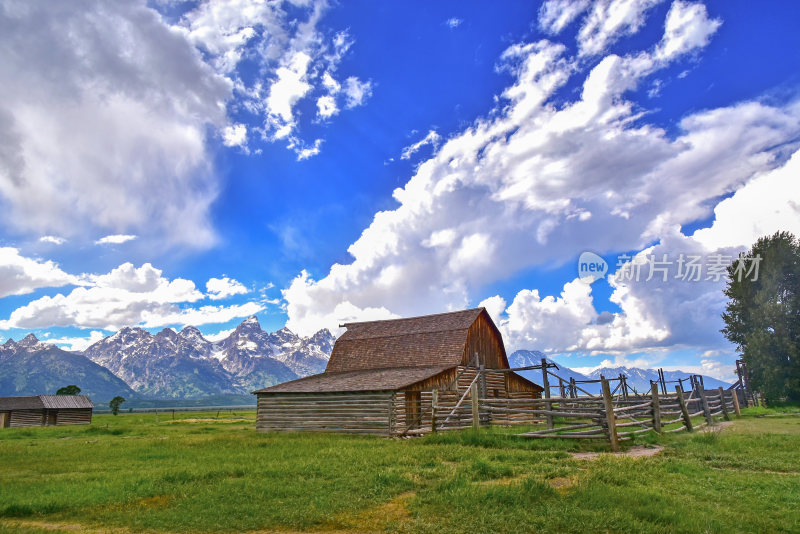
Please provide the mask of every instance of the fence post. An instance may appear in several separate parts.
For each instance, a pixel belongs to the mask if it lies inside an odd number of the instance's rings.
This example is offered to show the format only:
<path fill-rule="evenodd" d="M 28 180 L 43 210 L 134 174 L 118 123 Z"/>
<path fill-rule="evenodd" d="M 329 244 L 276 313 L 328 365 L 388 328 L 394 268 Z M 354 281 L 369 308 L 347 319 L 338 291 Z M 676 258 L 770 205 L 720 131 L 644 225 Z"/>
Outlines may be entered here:
<path fill-rule="evenodd" d="M 738 390 L 734 389 L 732 390 L 731 390 L 734 409 L 735 412 L 737 416 L 741 416 L 740 406 L 738 396 Z"/>
<path fill-rule="evenodd" d="M 651 384 L 651 391 L 652 407 L 653 415 L 652 420 L 653 424 L 653 428 L 657 433 L 661 433 L 661 416 L 660 409 L 659 390 L 657 384 Z"/>
<path fill-rule="evenodd" d="M 551 397 L 549 384 L 549 380 L 547 370 L 547 362 L 546 358 L 542 358 L 541 361 L 543 377 L 543 385 L 545 398 L 548 399 Z M 548 414 L 546 418 L 547 429 L 554 429 L 553 419 L 552 415 Z M 546 410 L 551 411 L 552 409 L 552 402 L 546 402 Z"/>
<path fill-rule="evenodd" d="M 438 389 L 432 390 L 431 409 L 431 431 L 436 433 L 436 418 L 438 406 Z"/>
<path fill-rule="evenodd" d="M 479 408 L 478 385 L 474 382 L 470 387 L 470 391 L 472 406 L 472 425 L 474 429 L 480 428 Z"/>
<path fill-rule="evenodd" d="M 604 406 L 606 414 L 606 421 L 609 440 L 611 449 L 615 452 L 619 451 L 619 445 L 614 411 L 613 400 L 608 382 L 605 378 L 601 378 L 601 383 Z"/>
<path fill-rule="evenodd" d="M 675 387 L 685 427 L 686 427 L 687 431 L 691 432 L 693 431 L 693 427 L 684 396 L 684 392 L 680 384 Z"/>
<path fill-rule="evenodd" d="M 727 406 L 726 407 L 725 395 L 724 391 L 722 387 L 719 387 L 718 389 L 720 397 L 723 414 L 724 418 L 726 421 L 730 421 L 730 417 Z"/>
<path fill-rule="evenodd" d="M 701 400 L 702 408 L 703 408 L 704 416 L 709 426 L 713 425 L 713 421 L 704 388 L 701 384 L 698 390 L 699 396 Z"/>

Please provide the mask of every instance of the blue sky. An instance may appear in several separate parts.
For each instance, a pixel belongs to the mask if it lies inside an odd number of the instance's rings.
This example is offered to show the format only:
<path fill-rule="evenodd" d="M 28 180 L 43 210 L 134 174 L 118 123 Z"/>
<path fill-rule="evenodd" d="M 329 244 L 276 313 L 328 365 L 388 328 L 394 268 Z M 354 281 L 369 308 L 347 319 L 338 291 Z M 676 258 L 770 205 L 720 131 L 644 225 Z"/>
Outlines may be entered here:
<path fill-rule="evenodd" d="M 156 330 L 194 324 L 213 339 L 255 312 L 266 330 L 287 326 L 303 335 L 347 321 L 424 314 L 485 304 L 500 326 L 509 349 L 542 349 L 573 368 L 618 364 L 680 368 L 730 378 L 735 352 L 719 333 L 723 281 L 705 277 L 696 282 L 675 278 L 678 257 L 694 255 L 707 267 L 715 255 L 731 259 L 760 236 L 780 229 L 800 233 L 798 182 L 800 130 L 800 41 L 795 26 L 799 9 L 794 2 L 612 0 L 486 3 L 474 2 L 159 2 L 112 5 L 87 0 L 80 8 L 43 2 L 0 2 L 0 41 L 9 53 L 0 58 L 0 275 L 0 337 L 17 339 L 30 331 L 75 350 L 128 324 Z M 578 281 L 578 256 L 585 251 L 597 252 L 616 272 L 621 255 L 666 258 L 671 268 L 667 281 Z"/>

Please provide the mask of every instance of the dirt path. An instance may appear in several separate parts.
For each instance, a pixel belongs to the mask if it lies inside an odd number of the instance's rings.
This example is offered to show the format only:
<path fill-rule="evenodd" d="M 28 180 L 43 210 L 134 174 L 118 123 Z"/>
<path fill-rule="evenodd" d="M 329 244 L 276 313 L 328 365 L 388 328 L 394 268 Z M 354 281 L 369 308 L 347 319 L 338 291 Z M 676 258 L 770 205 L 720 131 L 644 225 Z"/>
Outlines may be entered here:
<path fill-rule="evenodd" d="M 630 457 L 637 458 L 655 456 L 664 450 L 664 446 L 659 446 L 645 447 L 639 446 L 637 447 L 633 447 L 626 451 L 613 453 L 605 452 L 590 452 L 572 453 L 572 458 L 583 460 L 594 460 L 603 455 L 609 455 Z"/>

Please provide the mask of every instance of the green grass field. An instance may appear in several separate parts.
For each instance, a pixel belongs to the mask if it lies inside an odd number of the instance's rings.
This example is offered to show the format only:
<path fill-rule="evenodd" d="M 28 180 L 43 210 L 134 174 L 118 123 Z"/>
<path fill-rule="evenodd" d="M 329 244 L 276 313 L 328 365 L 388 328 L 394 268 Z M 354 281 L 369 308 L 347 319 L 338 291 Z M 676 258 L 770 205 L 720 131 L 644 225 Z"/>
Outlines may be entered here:
<path fill-rule="evenodd" d="M 261 434 L 254 432 L 254 412 L 234 414 L 176 414 L 176 422 L 169 415 L 131 414 L 95 416 L 92 426 L 0 430 L 0 532 L 94 531 L 99 532 L 295 531 L 488 532 L 800 532 L 800 417 L 753 410 L 722 431 L 643 438 L 637 445 L 665 447 L 658 456 L 638 458 L 602 454 L 595 460 L 574 459 L 571 451 L 606 448 L 604 443 L 569 440 L 526 440 L 505 429 L 453 432 L 406 440 L 335 435 Z"/>

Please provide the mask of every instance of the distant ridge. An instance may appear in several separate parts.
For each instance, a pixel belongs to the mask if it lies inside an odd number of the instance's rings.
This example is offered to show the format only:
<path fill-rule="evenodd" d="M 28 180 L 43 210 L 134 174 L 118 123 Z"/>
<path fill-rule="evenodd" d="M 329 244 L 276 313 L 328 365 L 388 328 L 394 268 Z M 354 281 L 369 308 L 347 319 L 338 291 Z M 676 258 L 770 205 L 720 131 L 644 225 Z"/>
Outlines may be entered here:
<path fill-rule="evenodd" d="M 597 380 L 602 375 L 608 378 L 616 378 L 621 374 L 625 374 L 627 378 L 627 384 L 640 392 L 649 391 L 650 387 L 650 380 L 658 380 L 658 373 L 656 369 L 648 369 L 620 367 L 605 367 L 597 369 L 586 375 L 562 365 L 548 358 L 548 362 L 558 364 L 559 370 L 551 369 L 554 373 L 566 380 L 573 378 L 577 381 L 584 380 Z M 510 367 L 522 367 L 540 364 L 542 358 L 547 357 L 541 351 L 517 350 L 509 356 Z M 709 389 L 720 387 L 727 388 L 731 384 L 709 376 L 702 375 L 705 387 Z M 687 378 L 694 373 L 679 371 L 664 371 L 665 379 L 669 381 Z M 541 371 L 535 370 L 533 371 L 521 371 L 520 374 L 538 384 L 542 383 L 542 376 Z M 600 392 L 600 384 L 585 384 L 579 386 L 594 395 Z M 551 385 L 557 385 L 557 379 L 551 379 Z M 674 390 L 674 384 L 668 384 L 670 391 Z"/>

